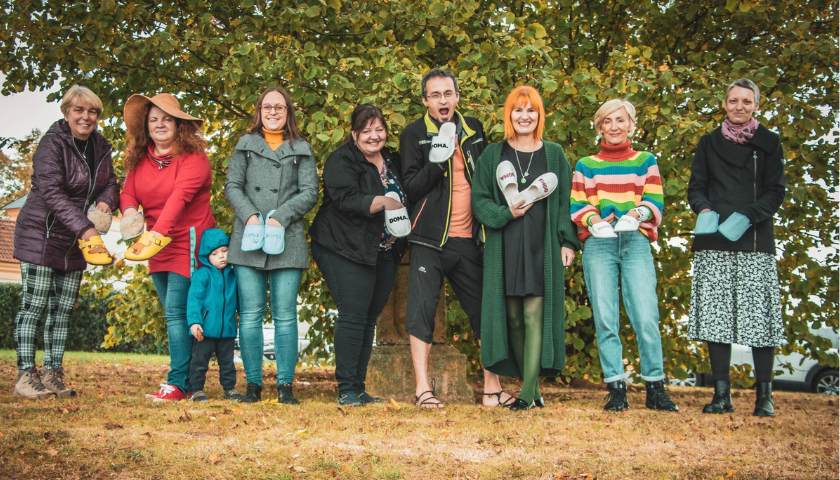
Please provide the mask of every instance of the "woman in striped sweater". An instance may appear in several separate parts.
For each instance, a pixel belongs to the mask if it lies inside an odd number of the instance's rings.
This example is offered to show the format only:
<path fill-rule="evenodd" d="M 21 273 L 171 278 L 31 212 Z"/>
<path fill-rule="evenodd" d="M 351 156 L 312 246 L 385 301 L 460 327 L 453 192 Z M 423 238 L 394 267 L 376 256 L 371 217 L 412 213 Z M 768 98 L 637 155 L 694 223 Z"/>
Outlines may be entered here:
<path fill-rule="evenodd" d="M 582 158 L 576 163 L 571 192 L 571 216 L 578 229 L 578 237 L 584 242 L 583 263 L 585 280 L 593 309 L 601 364 L 609 392 L 604 410 L 621 411 L 628 408 L 621 340 L 619 336 L 619 276 L 621 279 L 624 305 L 637 338 L 641 368 L 641 376 L 646 382 L 646 408 L 658 410 L 679 411 L 664 389 L 664 377 L 655 271 L 650 243 L 657 239 L 657 227 L 661 222 L 663 195 L 658 166 L 652 153 L 632 150 L 628 137 L 635 130 L 635 108 L 629 101 L 614 98 L 603 104 L 595 114 L 594 125 L 602 140 L 601 149 L 597 154 Z"/>

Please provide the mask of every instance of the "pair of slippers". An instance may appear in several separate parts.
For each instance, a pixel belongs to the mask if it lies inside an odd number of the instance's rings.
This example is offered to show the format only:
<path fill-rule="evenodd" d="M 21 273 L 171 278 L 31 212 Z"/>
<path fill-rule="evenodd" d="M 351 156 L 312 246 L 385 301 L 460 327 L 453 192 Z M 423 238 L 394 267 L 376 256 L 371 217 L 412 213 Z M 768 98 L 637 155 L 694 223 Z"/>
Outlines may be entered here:
<path fill-rule="evenodd" d="M 509 207 L 511 207 L 523 200 L 526 202 L 518 208 L 523 208 L 535 202 L 543 199 L 549 196 L 556 188 L 559 182 L 556 175 L 551 172 L 546 173 L 537 177 L 531 185 L 526 189 L 519 193 L 517 182 L 517 176 L 514 167 L 510 161 L 501 161 L 497 168 L 496 175 L 498 184 Z"/>
<path fill-rule="evenodd" d="M 429 161 L 433 163 L 441 163 L 445 162 L 453 156 L 456 148 L 456 125 L 450 121 L 441 125 L 438 135 L 432 139 L 432 147 L 429 154 Z"/>
<path fill-rule="evenodd" d="M 614 227 L 608 222 L 599 222 L 589 227 L 588 229 L 592 236 L 598 238 L 613 238 L 617 237 L 617 232 L 631 232 L 639 229 L 640 224 L 640 220 L 628 215 L 623 215 L 619 220 Z"/>
<path fill-rule="evenodd" d="M 394 210 L 385 210 L 385 229 L 393 236 L 399 238 L 403 238 L 409 235 L 411 231 L 411 225 L 409 216 L 406 207 Z M 401 202 L 399 195 L 395 192 L 389 192 L 385 194 L 385 196 Z"/>
<path fill-rule="evenodd" d="M 279 226 L 266 225 L 262 215 L 258 213 L 260 225 L 246 225 L 243 231 L 241 246 L 242 251 L 254 251 L 262 249 L 266 254 L 275 255 L 283 253 L 285 245 L 285 227 Z M 276 210 L 269 211 L 266 217 L 270 217 Z"/>

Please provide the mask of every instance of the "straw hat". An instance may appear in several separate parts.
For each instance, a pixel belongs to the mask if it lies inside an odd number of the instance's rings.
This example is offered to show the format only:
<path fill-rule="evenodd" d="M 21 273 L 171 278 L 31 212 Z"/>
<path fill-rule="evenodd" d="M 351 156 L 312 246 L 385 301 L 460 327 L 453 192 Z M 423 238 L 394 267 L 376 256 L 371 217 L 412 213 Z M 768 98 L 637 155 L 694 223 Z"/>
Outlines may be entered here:
<path fill-rule="evenodd" d="M 146 110 L 147 105 L 151 103 L 173 117 L 197 122 L 200 127 L 203 122 L 201 119 L 190 115 L 181 110 L 178 100 L 172 95 L 168 93 L 161 93 L 150 98 L 143 95 L 137 94 L 132 95 L 125 104 L 124 111 L 124 118 L 129 136 L 136 139 L 142 138 L 145 134 Z"/>

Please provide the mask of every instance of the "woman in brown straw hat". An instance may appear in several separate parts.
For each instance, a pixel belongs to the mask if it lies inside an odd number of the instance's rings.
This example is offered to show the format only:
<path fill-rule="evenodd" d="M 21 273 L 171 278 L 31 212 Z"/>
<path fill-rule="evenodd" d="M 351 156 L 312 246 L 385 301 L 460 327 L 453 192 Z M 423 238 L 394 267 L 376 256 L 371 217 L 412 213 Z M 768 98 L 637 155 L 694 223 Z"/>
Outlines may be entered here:
<path fill-rule="evenodd" d="M 210 205 L 211 167 L 204 149 L 206 144 L 200 134 L 201 120 L 182 111 L 176 98 L 167 92 L 151 97 L 133 95 L 125 104 L 124 117 L 129 137 L 125 160 L 128 172 L 120 198 L 123 215 L 123 238 L 136 237 L 142 230 L 144 216 L 147 229 L 125 254 L 128 260 L 149 260 L 149 271 L 166 314 L 170 362 L 170 370 L 167 380 L 158 393 L 146 395 L 156 402 L 186 399 L 190 393 L 189 371 L 192 343 L 186 316 L 186 307 L 192 269 L 197 267 L 196 257 L 198 242 L 203 231 L 216 226 Z M 238 396 L 234 390 L 225 393 L 225 397 Z M 137 211 L 142 206 L 142 214 Z"/>

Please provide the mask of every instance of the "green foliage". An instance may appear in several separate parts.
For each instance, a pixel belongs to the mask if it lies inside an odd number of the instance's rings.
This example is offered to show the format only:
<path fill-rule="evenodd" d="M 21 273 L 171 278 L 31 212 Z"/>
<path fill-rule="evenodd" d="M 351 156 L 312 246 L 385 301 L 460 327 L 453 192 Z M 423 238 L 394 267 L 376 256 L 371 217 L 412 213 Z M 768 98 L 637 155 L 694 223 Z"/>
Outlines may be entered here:
<path fill-rule="evenodd" d="M 213 211 L 228 232 L 233 219 L 222 190 L 227 162 L 238 135 L 244 131 L 258 95 L 267 85 L 287 86 L 298 109 L 300 126 L 319 156 L 319 166 L 347 134 L 353 105 L 369 101 L 382 107 L 389 121 L 392 148 L 405 125 L 424 112 L 417 83 L 428 68 L 444 66 L 453 70 L 460 80 L 460 109 L 482 120 L 494 142 L 501 138 L 501 107 L 506 93 L 519 84 L 538 86 L 547 106 L 545 138 L 561 144 L 572 162 L 596 150 L 591 119 L 603 100 L 623 95 L 638 107 L 636 147 L 656 152 L 663 178 L 666 207 L 655 257 L 667 374 L 684 377 L 686 370 L 709 368 L 700 361 L 705 350 L 686 339 L 685 319 L 690 301 L 692 256 L 687 252 L 694 220 L 685 196 L 695 144 L 724 119 L 720 103 L 726 84 L 743 75 L 753 79 L 763 88 L 759 121 L 781 134 L 786 151 L 789 194 L 777 220 L 779 264 L 788 342 L 783 351 L 799 351 L 836 366 L 837 358 L 826 353 L 828 342 L 812 335 L 808 326 L 838 326 L 837 231 L 829 226 L 837 206 L 837 131 L 837 3 L 824 0 L 776 2 L 717 0 L 660 3 L 647 0 L 500 2 L 481 1 L 375 1 L 349 4 L 332 0 L 177 2 L 107 0 L 100 4 L 78 3 L 62 5 L 24 0 L 9 0 L 0 14 L 0 66 L 5 73 L 3 94 L 82 82 L 98 93 L 105 104 L 103 131 L 119 152 L 125 144 L 119 111 L 131 93 L 177 92 L 186 110 L 205 118 L 214 172 Z M 567 271 L 568 356 L 566 376 L 596 379 L 601 377 L 591 313 L 579 261 Z M 117 304 L 111 339 L 115 342 L 160 331 L 161 313 L 145 274 L 135 269 L 131 287 Z M 306 273 L 301 288 L 301 318 L 313 324 L 314 343 L 308 353 L 326 359 L 325 346 L 331 342 L 334 310 L 317 269 Z M 475 359 L 475 350 L 462 313 L 450 295 L 447 300 L 448 338 Z M 621 332 L 630 364 L 638 372 L 633 333 L 626 321 Z"/>

